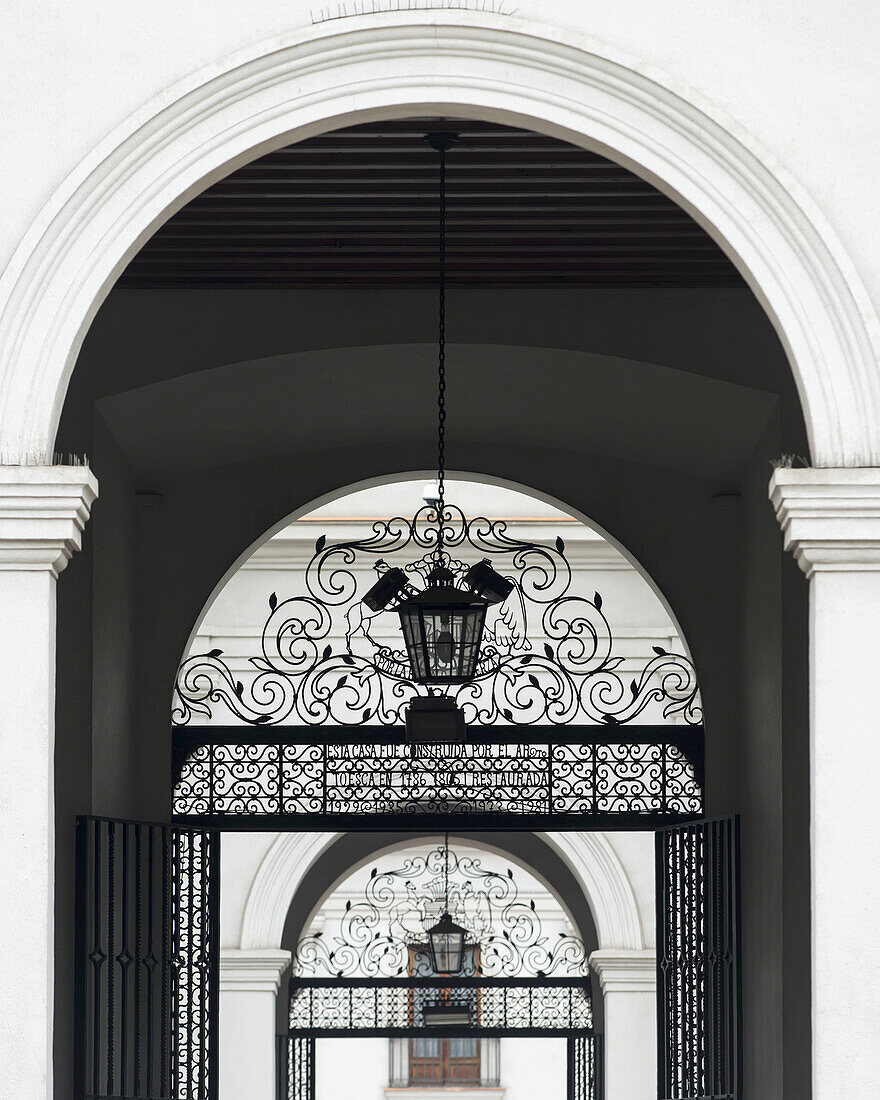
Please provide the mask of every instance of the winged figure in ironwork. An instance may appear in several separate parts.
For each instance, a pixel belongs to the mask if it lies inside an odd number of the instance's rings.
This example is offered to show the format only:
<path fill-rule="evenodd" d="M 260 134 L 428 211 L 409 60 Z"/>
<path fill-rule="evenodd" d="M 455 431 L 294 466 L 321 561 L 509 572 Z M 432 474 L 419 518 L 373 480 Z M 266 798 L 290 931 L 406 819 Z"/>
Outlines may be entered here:
<path fill-rule="evenodd" d="M 495 647 L 501 656 L 510 656 L 530 649 L 527 633 L 527 614 L 525 600 L 519 585 L 514 583 L 513 589 L 502 603 L 489 607 L 484 628 L 484 638 Z M 515 578 L 506 578 L 515 582 Z"/>

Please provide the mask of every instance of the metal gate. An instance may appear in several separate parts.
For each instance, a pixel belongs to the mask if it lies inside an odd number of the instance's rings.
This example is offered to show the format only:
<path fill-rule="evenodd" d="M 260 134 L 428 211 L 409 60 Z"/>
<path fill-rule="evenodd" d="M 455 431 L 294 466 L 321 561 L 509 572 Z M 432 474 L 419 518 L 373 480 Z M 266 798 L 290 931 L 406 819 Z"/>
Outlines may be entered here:
<path fill-rule="evenodd" d="M 605 1093 L 604 1086 L 603 1035 L 570 1037 L 568 1041 L 567 1068 L 567 1100 L 604 1100 Z"/>
<path fill-rule="evenodd" d="M 308 1036 L 298 1036 L 278 1035 L 277 1040 L 276 1065 L 277 1069 L 277 1100 L 315 1100 L 315 1038 Z"/>
<path fill-rule="evenodd" d="M 658 998 L 658 1097 L 662 1100 L 741 1100 L 741 1059 L 740 830 L 738 816 L 661 830 L 656 835 L 657 994 Z"/>
<path fill-rule="evenodd" d="M 77 821 L 77 978 L 75 1100 L 215 1100 L 217 1093 L 217 1030 L 219 942 L 219 834 L 170 826 L 84 817 Z"/>
<path fill-rule="evenodd" d="M 219 983 L 219 834 L 173 826 L 80 817 L 77 827 L 77 987 L 75 1100 L 217 1100 L 217 1018 Z M 662 1100 L 741 1100 L 741 993 L 739 821 L 738 817 L 666 828 L 656 833 L 657 893 L 658 1097 Z M 568 1100 L 601 1100 L 603 1074 L 601 1037 L 579 1034 L 569 1038 Z M 314 1037 L 284 1036 L 283 1100 L 314 1100 Z"/>

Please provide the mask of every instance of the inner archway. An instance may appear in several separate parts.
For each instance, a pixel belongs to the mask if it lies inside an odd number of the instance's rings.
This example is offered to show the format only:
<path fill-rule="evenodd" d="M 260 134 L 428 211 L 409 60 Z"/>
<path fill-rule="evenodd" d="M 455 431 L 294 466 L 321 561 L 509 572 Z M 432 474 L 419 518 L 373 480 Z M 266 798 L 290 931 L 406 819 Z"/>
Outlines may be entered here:
<path fill-rule="evenodd" d="M 645 986 L 637 991 L 614 991 L 616 1010 L 612 1050 L 630 1049 L 630 1071 L 652 1081 L 654 1073 L 651 1044 L 653 1010 L 638 1023 L 640 1009 L 623 1004 L 628 997 L 653 1003 L 648 976 L 652 973 L 653 897 L 643 888 L 650 879 L 653 841 L 649 833 L 632 833 L 618 842 L 595 831 L 538 836 L 531 833 L 484 831 L 464 839 L 452 813 L 452 841 L 507 854 L 552 884 L 588 945 L 584 959 L 596 951 L 599 967 L 627 966 Z M 231 1013 L 243 1011 L 243 969 L 250 959 L 264 968 L 280 949 L 293 951 L 322 901 L 354 870 L 421 841 L 411 830 L 398 836 L 360 831 L 335 838 L 327 834 L 282 833 L 267 846 L 265 834 L 232 833 L 224 839 L 224 890 L 231 891 L 223 915 L 228 937 L 238 939 L 226 957 Z M 358 540 L 356 534 L 421 505 L 424 479 L 410 479 L 337 494 L 336 499 L 306 512 L 259 543 L 217 591 L 190 643 L 184 666 L 201 652 L 221 650 L 241 680 L 247 676 L 242 661 L 247 653 L 257 651 L 267 591 L 271 589 L 278 607 L 301 583 L 316 541 L 327 547 Z M 600 534 L 554 506 L 525 493 L 476 480 L 452 480 L 448 496 L 473 517 L 481 513 L 506 524 L 508 538 L 521 540 L 525 528 L 531 541 L 562 539 L 574 571 L 571 593 L 587 592 L 607 610 L 625 647 L 629 667 L 650 656 L 652 640 L 672 650 L 684 648 L 665 607 L 639 570 Z M 248 818 L 224 822 L 238 828 L 258 824 L 258 771 L 266 760 L 248 751 Z M 234 1026 L 228 1033 L 229 1077 L 237 1081 L 248 1063 L 234 1037 L 246 1030 Z M 546 1071 L 564 1075 L 564 1054 L 551 1044 L 542 1055 L 551 1058 Z M 625 1095 L 617 1059 L 609 1063 L 610 1096 Z M 437 1066 L 422 1049 L 414 1064 L 438 1073 L 447 1048 L 440 1044 Z M 358 1053 L 367 1068 L 383 1058 L 381 1041 Z M 594 1014 L 600 1028 L 603 1020 L 601 986 L 593 979 Z M 286 979 L 280 980 L 279 1012 L 288 1004 Z M 321 642 L 334 649 L 343 640 L 331 631 Z M 209 733 L 214 714 L 193 728 Z M 239 781 L 220 780 L 229 795 Z M 627 771 L 631 793 L 635 783 L 635 765 Z M 391 1086 L 405 1070 L 396 1062 Z M 223 768 L 218 759 L 212 767 L 216 777 Z M 362 725 L 357 731 L 362 741 L 368 733 Z"/>

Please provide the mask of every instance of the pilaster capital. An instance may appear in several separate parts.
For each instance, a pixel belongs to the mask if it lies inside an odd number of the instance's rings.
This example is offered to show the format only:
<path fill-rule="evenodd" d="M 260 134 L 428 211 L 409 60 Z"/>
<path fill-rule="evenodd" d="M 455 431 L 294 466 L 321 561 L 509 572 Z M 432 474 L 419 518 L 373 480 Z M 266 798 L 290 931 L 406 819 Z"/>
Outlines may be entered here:
<path fill-rule="evenodd" d="M 82 533 L 89 516 L 91 507 L 98 494 L 97 480 L 88 468 L 72 466 L 0 466 L 0 571 L 47 571 L 57 577 L 80 546 Z"/>
<path fill-rule="evenodd" d="M 604 994 L 621 992 L 634 993 L 656 993 L 656 956 L 653 950 L 600 949 L 592 953 L 589 960 L 590 966 L 597 974 Z"/>
<path fill-rule="evenodd" d="M 276 995 L 280 987 L 281 978 L 291 961 L 291 951 L 270 948 L 245 950 L 223 948 L 220 953 L 220 990 L 235 992 L 264 992 Z"/>
<path fill-rule="evenodd" d="M 784 547 L 793 553 L 799 565 L 809 578 L 816 572 L 851 572 L 880 571 L 880 468 L 782 468 L 775 470 L 770 482 L 769 495 L 784 536 Z"/>

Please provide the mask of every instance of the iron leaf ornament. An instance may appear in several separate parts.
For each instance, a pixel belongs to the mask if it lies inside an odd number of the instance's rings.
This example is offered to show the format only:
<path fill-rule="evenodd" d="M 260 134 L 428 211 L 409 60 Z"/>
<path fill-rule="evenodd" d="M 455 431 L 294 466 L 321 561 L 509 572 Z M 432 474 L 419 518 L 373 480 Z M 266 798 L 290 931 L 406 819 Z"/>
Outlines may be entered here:
<path fill-rule="evenodd" d="M 666 719 L 698 725 L 703 719 L 695 668 L 687 657 L 654 645 L 654 655 L 634 675 L 621 672 L 624 658 L 614 653 L 612 630 L 599 592 L 591 598 L 572 592 L 572 572 L 562 537 L 548 546 L 511 536 L 506 520 L 468 519 L 457 506 L 446 504 L 440 520 L 431 504 L 421 508 L 411 520 L 400 517 L 372 522 L 370 533 L 359 539 L 331 543 L 322 535 L 305 570 L 303 590 L 282 600 L 273 591 L 258 653 L 248 659 L 254 673 L 246 683 L 234 675 L 218 649 L 184 659 L 175 680 L 172 720 L 177 725 L 216 719 L 255 725 L 403 725 L 409 701 L 431 690 L 412 681 L 405 647 L 373 636 L 374 613 L 364 606 L 356 565 L 367 560 L 373 570 L 368 585 L 406 554 L 404 569 L 410 593 L 423 590 L 437 561 L 439 536 L 441 561 L 459 583 L 475 562 L 488 557 L 499 563 L 512 587 L 507 599 L 488 610 L 475 679 L 447 689 L 470 725 L 623 724 L 636 720 L 654 705 Z"/>
<path fill-rule="evenodd" d="M 588 975 L 588 950 L 580 937 L 561 931 L 551 934 L 544 928 L 533 898 L 524 899 L 512 870 L 497 871 L 484 867 L 480 858 L 449 851 L 448 892 L 445 877 L 445 848 L 439 847 L 425 854 L 407 857 L 398 868 L 373 868 L 359 899 L 347 901 L 341 916 L 333 925 L 299 939 L 293 957 L 293 977 L 369 977 L 432 976 L 427 950 L 428 931 L 446 907 L 453 920 L 467 929 L 468 976 L 498 978 L 556 976 L 576 977 Z"/>

